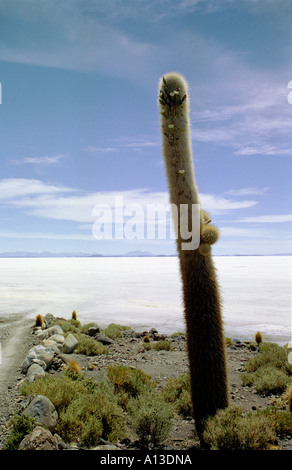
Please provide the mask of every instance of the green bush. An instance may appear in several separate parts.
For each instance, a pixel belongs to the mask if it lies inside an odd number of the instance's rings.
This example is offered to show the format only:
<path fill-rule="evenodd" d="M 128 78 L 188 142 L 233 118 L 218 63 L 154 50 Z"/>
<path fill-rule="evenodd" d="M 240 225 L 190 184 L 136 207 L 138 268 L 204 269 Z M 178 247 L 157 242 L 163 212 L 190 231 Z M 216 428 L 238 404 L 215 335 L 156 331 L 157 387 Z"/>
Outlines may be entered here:
<path fill-rule="evenodd" d="M 292 366 L 288 362 L 286 349 L 274 343 L 260 343 L 259 348 L 259 353 L 245 364 L 245 368 L 247 372 L 242 374 L 243 384 L 247 386 L 254 386 L 257 392 L 262 394 L 277 393 L 282 393 L 291 381 Z"/>
<path fill-rule="evenodd" d="M 259 353 L 248 361 L 245 368 L 246 368 L 247 372 L 251 372 L 255 371 L 268 363 L 273 366 L 284 371 L 285 373 L 290 374 L 292 373 L 292 365 L 288 363 L 288 358 L 287 349 L 284 347 L 282 347 L 275 343 L 263 343 L 265 342 L 259 344 Z"/>
<path fill-rule="evenodd" d="M 129 399 L 138 397 L 145 389 L 149 389 L 154 388 L 155 384 L 151 382 L 151 377 L 139 369 L 135 369 L 121 365 L 109 365 L 107 371 L 107 376 L 112 384 L 113 384 L 115 393 L 118 395 L 118 401 L 126 410 Z"/>
<path fill-rule="evenodd" d="M 84 354 L 88 356 L 93 356 L 97 355 L 108 354 L 108 348 L 101 343 L 97 341 L 93 338 L 81 333 L 75 332 L 74 335 L 78 342 L 77 348 L 75 349 L 75 353 L 80 354 Z"/>
<path fill-rule="evenodd" d="M 203 437 L 204 441 L 211 450 L 264 450 L 269 448 L 270 444 L 276 440 L 276 434 L 272 425 L 271 419 L 267 416 L 251 413 L 244 415 L 240 407 L 233 407 L 218 411 L 214 417 L 209 418 L 206 422 Z"/>
<path fill-rule="evenodd" d="M 112 385 L 107 381 L 103 381 L 97 382 L 93 379 L 87 378 L 79 374 L 65 374 L 58 377 L 53 377 L 48 375 L 30 384 L 26 383 L 20 391 L 24 394 L 41 394 L 48 397 L 54 405 L 59 415 L 56 431 L 67 443 L 73 440 L 80 441 L 83 445 L 95 445 L 99 443 L 100 438 L 114 440 L 122 438 L 124 434 L 125 424 L 125 420 L 122 409 L 117 402 Z"/>
<path fill-rule="evenodd" d="M 25 395 L 43 395 L 50 399 L 59 413 L 62 409 L 68 406 L 76 398 L 80 395 L 86 393 L 86 388 L 80 380 L 73 380 L 66 375 L 60 376 L 52 376 L 47 374 L 47 375 L 31 383 L 25 382 L 21 388 L 21 393 Z"/>
<path fill-rule="evenodd" d="M 115 442 L 124 437 L 125 421 L 121 407 L 118 406 L 112 396 L 106 396 L 100 389 L 91 394 L 89 392 L 86 396 L 81 396 L 72 401 L 68 407 L 60 413 L 60 418 L 56 430 L 62 437 L 66 436 L 66 441 L 78 441 L 83 445 L 90 447 L 98 444 L 101 438 Z"/>
<path fill-rule="evenodd" d="M 36 419 L 26 415 L 14 415 L 11 419 L 9 424 L 10 428 L 10 434 L 4 446 L 5 450 L 17 450 L 20 443 L 26 435 L 33 431 L 37 424 Z"/>
<path fill-rule="evenodd" d="M 108 327 L 103 330 L 103 333 L 110 338 L 114 340 L 115 339 L 123 336 L 123 331 L 131 329 L 130 328 L 130 327 L 117 324 L 113 323 L 111 323 Z"/>
<path fill-rule="evenodd" d="M 68 320 L 61 318 L 57 318 L 54 323 L 55 325 L 59 325 L 62 329 L 64 333 L 68 333 L 70 332 L 73 334 L 79 331 L 81 327 L 81 323 L 79 321 L 72 318 L 69 320 Z"/>
<path fill-rule="evenodd" d="M 147 343 L 143 344 L 143 345 L 146 351 L 147 350 L 154 349 L 159 351 L 160 350 L 172 351 L 173 350 L 172 346 L 170 342 L 166 340 L 162 340 L 154 342 L 151 343 Z"/>
<path fill-rule="evenodd" d="M 162 443 L 161 442 L 167 438 L 172 425 L 173 409 L 170 403 L 166 403 L 162 396 L 153 390 L 148 390 L 138 396 L 138 398 L 130 400 L 128 408 L 131 419 L 131 425 L 138 437 L 142 446 L 147 448 L 151 443 L 154 447 Z"/>
<path fill-rule="evenodd" d="M 179 377 L 169 379 L 167 383 L 161 391 L 163 397 L 165 401 L 173 404 L 176 412 L 180 415 L 185 417 L 192 416 L 192 403 L 191 392 L 190 373 L 180 375 Z"/>
<path fill-rule="evenodd" d="M 258 393 L 265 395 L 272 393 L 279 393 L 283 392 L 286 388 L 289 382 L 289 377 L 281 370 L 269 364 L 261 367 L 253 373 L 242 374 L 243 385 L 248 386 L 254 386 L 254 387 Z"/>
<path fill-rule="evenodd" d="M 263 410 L 257 410 L 256 414 L 269 417 L 272 423 L 273 428 L 279 438 L 285 438 L 291 436 L 292 438 L 292 413 L 284 410 L 280 410 L 275 407 L 269 407 Z"/>

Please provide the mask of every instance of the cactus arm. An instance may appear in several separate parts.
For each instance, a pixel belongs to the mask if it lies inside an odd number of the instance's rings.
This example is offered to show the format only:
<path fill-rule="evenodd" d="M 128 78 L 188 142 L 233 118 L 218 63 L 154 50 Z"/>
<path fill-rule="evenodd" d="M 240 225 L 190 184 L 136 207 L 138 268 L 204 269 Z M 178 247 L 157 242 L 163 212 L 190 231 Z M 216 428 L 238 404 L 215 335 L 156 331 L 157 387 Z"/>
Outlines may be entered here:
<path fill-rule="evenodd" d="M 211 225 L 209 216 L 206 212 L 200 211 L 200 244 L 197 249 L 187 250 L 182 249 L 182 242 L 179 232 L 177 236 L 177 249 L 182 283 L 188 354 L 191 379 L 193 410 L 197 432 L 202 443 L 203 423 L 207 417 L 215 414 L 217 410 L 228 406 L 228 394 L 224 338 L 221 313 L 221 302 L 216 273 L 211 254 L 211 245 L 217 241 L 219 234 L 217 229 Z M 190 215 L 192 204 L 199 204 L 199 195 L 195 180 L 192 159 L 188 97 L 188 91 L 186 81 L 180 74 L 171 73 L 161 78 L 159 85 L 159 108 L 161 116 L 161 126 L 162 148 L 169 191 L 170 203 L 178 208 L 183 204 L 188 204 Z"/>

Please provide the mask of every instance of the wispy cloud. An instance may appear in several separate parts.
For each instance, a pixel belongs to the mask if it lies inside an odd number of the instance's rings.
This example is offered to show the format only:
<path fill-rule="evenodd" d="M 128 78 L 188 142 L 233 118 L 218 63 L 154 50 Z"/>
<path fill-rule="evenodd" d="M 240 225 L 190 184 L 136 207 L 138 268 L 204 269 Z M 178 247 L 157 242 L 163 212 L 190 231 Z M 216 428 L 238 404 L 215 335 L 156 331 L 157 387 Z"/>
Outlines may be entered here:
<path fill-rule="evenodd" d="M 281 223 L 292 222 L 292 214 L 273 214 L 269 215 L 262 215 L 251 217 L 244 217 L 236 220 L 236 222 L 251 223 Z"/>
<path fill-rule="evenodd" d="M 88 145 L 82 149 L 82 151 L 91 153 L 108 152 L 116 152 L 117 150 L 117 148 L 111 147 L 99 147 L 91 145 Z"/>
<path fill-rule="evenodd" d="M 23 239 L 35 239 L 58 240 L 80 240 L 93 241 L 94 239 L 92 235 L 81 234 L 79 233 L 75 234 L 73 233 L 65 234 L 61 234 L 50 232 L 40 232 L 36 231 L 32 232 L 26 232 L 6 231 L 0 230 L 0 238 L 7 238 L 12 239 L 10 238 Z"/>
<path fill-rule="evenodd" d="M 101 147 L 93 145 L 88 145 L 82 149 L 82 151 L 92 153 L 112 153 L 120 151 L 118 150 L 126 149 L 136 151 L 148 150 L 148 148 L 161 147 L 161 140 L 152 136 L 137 135 L 135 136 L 124 136 L 113 138 L 110 143 L 111 145 L 107 147 Z"/>
<path fill-rule="evenodd" d="M 52 165 L 60 163 L 62 159 L 66 158 L 66 155 L 62 154 L 59 154 L 51 156 L 31 157 L 27 157 L 16 159 L 11 159 L 10 162 L 11 164 L 20 165 L 24 165 L 28 164 L 35 165 Z"/>
<path fill-rule="evenodd" d="M 168 206 L 169 202 L 169 196 L 167 192 L 155 192 L 141 188 L 130 190 L 117 192 L 113 191 L 107 191 L 88 193 L 75 189 L 50 185 L 37 180 L 17 179 L 0 180 L 0 207 L 10 207 L 21 210 L 31 216 L 57 220 L 70 221 L 81 223 L 90 223 L 96 219 L 93 213 L 94 208 L 105 206 L 114 208 L 118 197 L 123 201 L 124 206 L 131 207 L 139 207 L 145 210 L 148 205 L 158 206 L 161 205 Z M 256 205 L 257 201 L 248 199 L 240 200 L 215 195 L 205 194 L 200 194 L 201 206 L 213 214 L 224 214 L 239 210 L 250 208 Z"/>
<path fill-rule="evenodd" d="M 258 188 L 256 187 L 246 187 L 248 188 L 232 189 L 228 190 L 225 194 L 232 196 L 237 196 L 264 195 L 268 193 L 270 189 L 269 187 Z"/>
<path fill-rule="evenodd" d="M 57 186 L 33 179 L 17 178 L 8 178 L 6 179 L 0 180 L 0 202 L 8 202 L 12 203 L 18 200 L 22 200 L 27 197 L 40 197 L 43 195 L 55 195 L 61 193 L 66 193 L 75 191 L 69 188 L 61 186 Z"/>

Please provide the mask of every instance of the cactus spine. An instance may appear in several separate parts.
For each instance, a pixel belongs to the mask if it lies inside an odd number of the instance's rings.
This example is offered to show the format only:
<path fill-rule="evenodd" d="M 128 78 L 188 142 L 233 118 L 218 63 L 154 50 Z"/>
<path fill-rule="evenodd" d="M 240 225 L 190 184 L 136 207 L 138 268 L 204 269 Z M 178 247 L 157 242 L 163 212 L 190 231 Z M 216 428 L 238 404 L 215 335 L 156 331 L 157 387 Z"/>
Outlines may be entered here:
<path fill-rule="evenodd" d="M 196 428 L 201 441 L 203 443 L 202 435 L 206 418 L 215 414 L 217 410 L 228 406 L 228 394 L 225 349 L 221 312 L 221 304 L 216 273 L 211 254 L 211 245 L 217 240 L 219 235 L 217 229 L 209 225 L 209 216 L 206 212 L 200 211 L 200 245 L 195 249 L 187 250 L 182 248 L 182 239 L 179 229 L 177 235 L 177 249 L 179 260 L 182 283 L 189 363 L 190 369 L 194 415 Z M 170 203 L 176 206 L 178 215 L 180 204 L 188 204 L 188 215 L 192 213 L 191 205 L 199 203 L 199 196 L 195 181 L 192 162 L 187 85 L 185 79 L 180 75 L 173 72 L 161 78 L 159 85 L 159 106 L 161 117 L 162 146 L 169 191 Z M 177 226 L 180 227 L 180 219 Z"/>

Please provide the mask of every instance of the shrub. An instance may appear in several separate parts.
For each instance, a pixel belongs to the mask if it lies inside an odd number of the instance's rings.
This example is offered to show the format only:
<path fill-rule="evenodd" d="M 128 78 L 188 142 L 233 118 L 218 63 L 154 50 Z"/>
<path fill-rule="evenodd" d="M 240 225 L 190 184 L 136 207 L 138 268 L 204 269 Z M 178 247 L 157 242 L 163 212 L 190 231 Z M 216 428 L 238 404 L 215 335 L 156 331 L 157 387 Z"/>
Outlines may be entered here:
<path fill-rule="evenodd" d="M 291 385 L 289 386 L 288 386 L 286 391 L 288 406 L 290 412 L 292 412 L 292 385 Z"/>
<path fill-rule="evenodd" d="M 158 350 L 162 350 L 171 351 L 173 350 L 172 346 L 170 342 L 166 340 L 159 340 L 161 341 L 154 342 L 150 344 L 151 343 L 147 343 L 143 344 L 144 348 L 147 350 L 153 349 Z"/>
<path fill-rule="evenodd" d="M 27 394 L 41 394 L 48 397 L 54 405 L 59 415 L 56 431 L 67 443 L 73 440 L 79 441 L 81 444 L 89 446 L 97 444 L 101 438 L 114 441 L 123 437 L 125 426 L 125 421 L 122 408 L 118 404 L 112 387 L 109 382 L 103 381 L 97 382 L 80 374 L 67 374 L 57 377 L 47 376 L 36 381 L 31 384 L 25 384 L 22 388 L 22 393 Z"/>
<path fill-rule="evenodd" d="M 233 407 L 218 411 L 214 417 L 207 419 L 203 436 L 204 441 L 211 450 L 263 450 L 269 448 L 270 443 L 276 441 L 276 434 L 271 423 L 271 419 L 267 416 L 250 413 L 244 416 L 240 407 Z"/>
<path fill-rule="evenodd" d="M 131 329 L 130 328 L 130 327 L 117 324 L 113 323 L 111 323 L 107 328 L 103 330 L 104 334 L 112 339 L 115 339 L 123 336 L 123 331 Z"/>
<path fill-rule="evenodd" d="M 273 428 L 276 434 L 280 438 L 284 438 L 292 435 L 292 413 L 284 410 L 280 410 L 275 407 L 269 407 L 263 410 L 258 410 L 257 413 L 260 417 L 262 415 L 270 418 Z"/>
<path fill-rule="evenodd" d="M 67 363 L 65 371 L 65 374 L 71 378 L 75 378 L 76 374 L 78 376 L 81 372 L 81 368 L 79 363 L 75 361 L 71 361 Z"/>
<path fill-rule="evenodd" d="M 146 447 L 150 445 L 156 446 L 166 439 L 171 428 L 171 420 L 173 416 L 173 409 L 171 405 L 163 400 L 162 396 L 153 390 L 147 390 L 135 399 L 131 399 L 129 403 L 129 412 L 131 419 L 131 426 L 139 438 L 142 446 Z"/>
<path fill-rule="evenodd" d="M 280 393 L 284 391 L 289 381 L 289 377 L 280 369 L 278 369 L 269 364 L 261 367 L 253 373 L 242 374 L 243 384 L 247 386 L 254 386 L 257 392 L 265 395 L 273 393 Z"/>
<path fill-rule="evenodd" d="M 174 408 L 177 413 L 185 417 L 192 416 L 192 401 L 191 394 L 190 373 L 184 374 L 178 377 L 169 379 L 165 387 L 161 391 L 164 400 L 174 405 Z"/>
<path fill-rule="evenodd" d="M 77 348 L 76 348 L 75 352 L 78 354 L 84 354 L 88 356 L 93 356 L 97 355 L 106 354 L 108 353 L 108 348 L 101 343 L 97 341 L 93 338 L 88 336 L 88 335 L 81 333 L 75 332 L 74 335 L 78 342 Z"/>
<path fill-rule="evenodd" d="M 79 331 L 80 323 L 78 320 L 74 320 L 73 318 L 69 320 L 66 320 L 62 318 L 59 318 L 55 320 L 54 324 L 55 324 L 59 325 L 62 329 L 64 333 L 68 333 L 70 332 L 74 334 L 75 333 Z"/>
<path fill-rule="evenodd" d="M 259 348 L 259 353 L 247 362 L 245 368 L 247 372 L 242 375 L 243 384 L 249 386 L 254 386 L 257 392 L 265 394 L 283 392 L 291 380 L 289 376 L 292 371 L 292 366 L 288 363 L 286 350 L 275 343 L 260 343 Z"/>
<path fill-rule="evenodd" d="M 56 408 L 58 413 L 65 408 L 76 398 L 80 395 L 86 393 L 86 388 L 81 381 L 72 380 L 69 376 L 63 375 L 58 377 L 47 374 L 47 375 L 31 383 L 25 382 L 21 388 L 21 393 L 25 395 L 31 394 L 34 395 L 43 395 L 49 398 Z"/>
<path fill-rule="evenodd" d="M 6 442 L 4 446 L 5 450 L 17 450 L 20 443 L 26 435 L 33 431 L 34 428 L 37 424 L 36 419 L 26 415 L 16 415 L 11 418 L 9 425 L 10 427 L 10 435 Z"/>
<path fill-rule="evenodd" d="M 119 403 L 125 408 L 127 408 L 127 405 L 130 398 L 135 398 L 139 396 L 145 389 L 149 389 L 154 388 L 155 384 L 151 382 L 151 377 L 139 369 L 135 369 L 128 367 L 120 365 L 109 365 L 107 371 L 107 375 L 111 383 L 113 384 L 115 393 L 119 395 Z"/>
<path fill-rule="evenodd" d="M 113 399 L 112 395 L 108 397 L 101 390 L 97 390 L 93 393 L 88 393 L 85 398 L 83 395 L 75 399 L 66 409 L 61 412 L 59 421 L 56 429 L 59 434 L 68 441 L 77 440 L 83 445 L 88 446 L 92 446 L 98 444 L 101 438 L 115 442 L 124 436 L 125 424 L 125 419 L 122 410 Z"/>
<path fill-rule="evenodd" d="M 259 347 L 259 353 L 255 357 L 251 359 L 247 362 L 246 367 L 247 372 L 252 372 L 256 370 L 260 367 L 268 363 L 272 365 L 277 368 L 281 369 L 288 374 L 292 372 L 292 366 L 288 362 L 287 353 L 286 349 L 280 346 L 275 343 L 261 343 Z"/>

